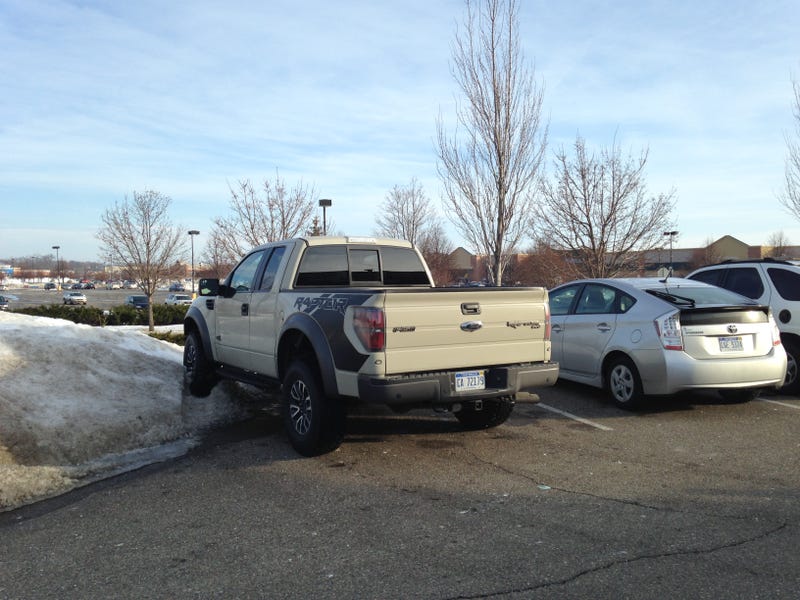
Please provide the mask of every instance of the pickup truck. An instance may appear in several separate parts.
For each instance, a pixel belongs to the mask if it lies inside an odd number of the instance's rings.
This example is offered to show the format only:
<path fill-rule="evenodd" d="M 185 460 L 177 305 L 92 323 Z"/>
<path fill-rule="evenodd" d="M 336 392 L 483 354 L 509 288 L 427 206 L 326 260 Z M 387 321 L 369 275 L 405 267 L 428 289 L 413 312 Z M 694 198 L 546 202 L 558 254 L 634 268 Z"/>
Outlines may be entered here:
<path fill-rule="evenodd" d="M 344 439 L 347 409 L 355 402 L 381 403 L 400 413 L 416 408 L 451 411 L 466 429 L 497 427 L 511 415 L 517 393 L 556 383 L 559 366 L 551 361 L 550 317 L 547 291 L 543 288 L 436 288 L 421 253 L 408 241 L 349 237 L 306 237 L 266 244 L 250 251 L 224 280 L 200 279 L 199 294 L 185 316 L 184 380 L 192 396 L 206 397 L 221 377 L 281 391 L 283 420 L 291 445 L 303 456 L 319 455 L 337 448 Z"/>

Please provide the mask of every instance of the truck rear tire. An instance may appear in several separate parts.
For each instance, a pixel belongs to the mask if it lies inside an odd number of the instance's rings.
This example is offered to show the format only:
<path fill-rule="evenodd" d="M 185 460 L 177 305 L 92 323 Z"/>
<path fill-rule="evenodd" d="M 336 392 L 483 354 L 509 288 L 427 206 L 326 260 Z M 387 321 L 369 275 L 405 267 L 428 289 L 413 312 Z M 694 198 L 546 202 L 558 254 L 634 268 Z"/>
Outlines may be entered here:
<path fill-rule="evenodd" d="M 494 399 L 485 399 L 480 401 L 480 409 L 474 402 L 470 403 L 465 403 L 459 411 L 455 412 L 455 415 L 458 420 L 466 429 L 475 430 L 493 428 L 505 422 L 513 412 L 514 402 L 513 398 L 498 398 Z"/>
<path fill-rule="evenodd" d="M 317 371 L 304 362 L 296 361 L 289 366 L 282 384 L 284 424 L 291 444 L 298 453 L 305 456 L 315 456 L 329 452 L 339 447 L 344 438 L 346 426 L 346 414 L 342 403 L 338 399 L 325 397 Z"/>
<path fill-rule="evenodd" d="M 184 379 L 191 394 L 197 397 L 207 397 L 211 392 L 217 381 L 211 362 L 206 355 L 198 332 L 191 331 L 185 339 L 183 362 L 184 368 Z"/>

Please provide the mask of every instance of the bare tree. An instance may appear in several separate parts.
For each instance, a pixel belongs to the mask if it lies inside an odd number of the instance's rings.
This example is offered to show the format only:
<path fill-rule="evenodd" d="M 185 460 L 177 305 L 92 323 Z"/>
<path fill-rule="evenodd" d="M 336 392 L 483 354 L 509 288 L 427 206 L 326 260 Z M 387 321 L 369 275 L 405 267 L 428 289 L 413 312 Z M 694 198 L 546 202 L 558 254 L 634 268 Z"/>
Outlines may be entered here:
<path fill-rule="evenodd" d="M 779 200 L 795 218 L 800 219 L 800 81 L 794 80 L 793 85 L 794 99 L 793 104 L 794 126 L 795 126 L 794 139 L 787 134 L 786 138 L 787 148 L 787 156 L 785 166 L 785 183 L 783 191 L 779 194 Z"/>
<path fill-rule="evenodd" d="M 417 179 L 413 177 L 407 186 L 401 186 L 395 185 L 387 194 L 383 202 L 380 206 L 375 220 L 377 225 L 376 230 L 378 236 L 408 240 L 417 246 L 431 228 L 438 226 L 440 219 Z"/>
<path fill-rule="evenodd" d="M 539 241 L 524 254 L 519 256 L 515 270 L 515 277 L 521 284 L 540 286 L 551 288 L 579 277 L 579 273 L 575 270 L 575 264 L 570 259 L 570 254 L 565 252 L 556 250 L 543 241 Z"/>
<path fill-rule="evenodd" d="M 441 223 L 437 222 L 425 228 L 422 235 L 417 244 L 432 274 L 434 281 L 440 285 L 446 285 L 452 279 L 452 264 L 451 255 L 453 251 L 452 244 L 448 238 Z"/>
<path fill-rule="evenodd" d="M 95 234 L 102 244 L 102 255 L 112 256 L 134 279 L 148 299 L 148 314 L 149 330 L 154 331 L 153 304 L 152 298 L 160 281 L 170 274 L 176 259 L 184 257 L 186 252 L 183 228 L 173 226 L 167 213 L 171 199 L 156 191 L 148 190 L 142 193 L 134 192 L 131 201 L 127 198 L 121 203 L 116 203 L 112 209 L 107 209 L 101 216 L 102 228 Z"/>
<path fill-rule="evenodd" d="M 610 277 L 627 270 L 636 270 L 639 253 L 659 248 L 663 243 L 663 232 L 672 227 L 671 214 L 674 207 L 674 191 L 653 196 L 648 195 L 644 175 L 648 152 L 644 149 L 636 160 L 631 157 L 623 158 L 616 143 L 596 156 L 587 152 L 584 140 L 578 136 L 574 145 L 575 156 L 571 159 L 563 148 L 556 154 L 554 178 L 542 182 L 542 201 L 532 213 L 531 225 L 534 239 L 545 240 L 556 250 L 569 251 L 582 275 L 590 277 Z"/>
<path fill-rule="evenodd" d="M 314 199 L 316 195 L 314 188 L 304 185 L 302 181 L 290 190 L 277 172 L 274 181 L 265 178 L 262 185 L 263 196 L 259 195 L 252 183 L 248 180 L 239 181 L 236 187 L 230 187 L 231 197 L 230 206 L 231 214 L 226 217 L 219 217 L 214 220 L 215 225 L 219 232 L 216 242 L 224 257 L 235 264 L 241 256 L 253 247 L 274 241 L 294 237 L 307 229 L 315 209 Z"/>
<path fill-rule="evenodd" d="M 769 252 L 769 256 L 776 258 L 785 257 L 789 246 L 791 245 L 789 239 L 782 230 L 770 235 L 766 245 L 770 247 Z"/>
<path fill-rule="evenodd" d="M 437 168 L 444 187 L 445 204 L 452 210 L 447 215 L 473 247 L 488 258 L 494 285 L 501 285 L 504 267 L 524 236 L 546 147 L 547 126 L 541 119 L 543 91 L 535 82 L 533 69 L 527 65 L 519 42 L 516 0 L 467 0 L 464 29 L 456 33 L 451 71 L 465 98 L 465 104 L 457 106 L 457 119 L 464 132 L 462 141 L 457 128 L 452 137 L 447 135 L 441 116 L 437 122 Z"/>
<path fill-rule="evenodd" d="M 200 257 L 200 261 L 203 266 L 201 272 L 201 276 L 223 279 L 234 267 L 239 257 L 232 259 L 222 232 L 218 229 L 212 228 L 204 249 Z"/>

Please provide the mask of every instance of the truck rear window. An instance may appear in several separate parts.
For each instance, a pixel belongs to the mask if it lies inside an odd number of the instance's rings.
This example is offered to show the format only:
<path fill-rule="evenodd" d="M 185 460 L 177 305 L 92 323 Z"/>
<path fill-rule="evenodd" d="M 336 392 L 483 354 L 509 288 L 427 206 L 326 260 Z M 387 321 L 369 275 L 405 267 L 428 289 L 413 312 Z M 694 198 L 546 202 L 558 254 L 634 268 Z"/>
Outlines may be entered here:
<path fill-rule="evenodd" d="M 336 246 L 313 246 L 307 249 L 301 259 L 295 284 L 298 287 L 358 286 L 386 286 L 431 285 L 427 274 L 416 252 L 409 248 L 389 247 L 353 247 L 334 245 Z"/>

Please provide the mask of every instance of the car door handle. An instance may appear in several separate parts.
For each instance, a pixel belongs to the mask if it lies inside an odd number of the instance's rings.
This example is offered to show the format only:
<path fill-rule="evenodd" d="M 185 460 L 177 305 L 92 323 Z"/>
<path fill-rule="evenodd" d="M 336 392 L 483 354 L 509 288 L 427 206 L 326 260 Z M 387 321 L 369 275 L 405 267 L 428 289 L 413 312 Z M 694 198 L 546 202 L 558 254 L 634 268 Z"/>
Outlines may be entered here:
<path fill-rule="evenodd" d="M 597 325 L 597 329 L 602 332 L 606 332 L 611 330 L 611 328 L 607 323 L 603 322 L 602 322 L 598 324 Z"/>
<path fill-rule="evenodd" d="M 249 312 L 249 304 L 244 302 L 241 306 L 241 315 L 244 316 L 248 316 Z"/>
<path fill-rule="evenodd" d="M 563 330 L 562 329 L 561 325 L 557 325 L 557 324 L 551 326 L 551 332 L 558 333 L 559 333 Z"/>

